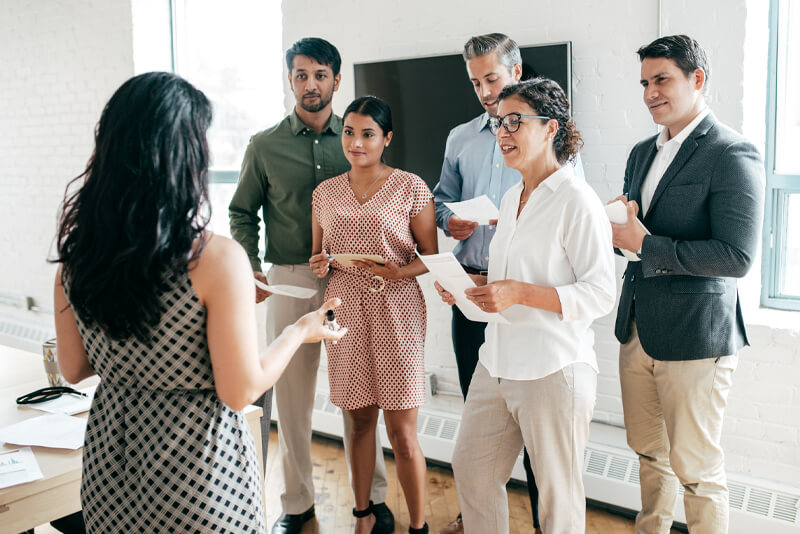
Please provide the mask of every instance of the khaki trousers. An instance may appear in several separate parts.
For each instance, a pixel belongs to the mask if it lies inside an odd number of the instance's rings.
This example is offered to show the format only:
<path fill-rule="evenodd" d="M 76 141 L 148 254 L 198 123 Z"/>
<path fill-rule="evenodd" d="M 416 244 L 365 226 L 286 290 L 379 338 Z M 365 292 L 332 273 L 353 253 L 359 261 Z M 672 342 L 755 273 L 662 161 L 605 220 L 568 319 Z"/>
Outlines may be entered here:
<path fill-rule="evenodd" d="M 688 529 L 691 534 L 723 534 L 728 531 L 729 511 L 727 485 L 723 453 L 720 443 L 724 412 L 738 359 L 737 355 L 686 361 L 658 361 L 647 355 L 641 347 L 635 323 L 629 341 L 621 346 L 619 363 L 624 417 L 628 444 L 639 455 L 642 508 L 636 519 L 636 531 L 640 534 L 667 534 L 672 524 L 679 483 L 685 488 L 684 503 Z"/>
<path fill-rule="evenodd" d="M 537 380 L 520 381 L 492 378 L 482 364 L 478 363 L 468 392 L 452 462 L 465 531 L 469 534 L 507 534 L 509 530 L 508 505 L 506 486 L 517 458 L 524 444 L 528 451 L 539 492 L 539 511 L 541 528 L 545 534 L 572 534 L 585 532 L 585 497 L 582 476 L 583 458 L 595 401 L 597 376 L 588 364 L 577 363 Z"/>
<path fill-rule="evenodd" d="M 299 349 L 274 387 L 279 420 L 278 428 L 279 446 L 283 476 L 281 499 L 283 512 L 289 514 L 299 514 L 310 508 L 315 502 L 315 494 L 313 485 L 311 452 L 312 418 L 321 348 L 320 344 L 305 344 Z M 268 297 L 267 318 L 267 340 L 270 344 L 285 328 L 303 315 L 316 309 L 323 303 L 326 280 L 318 278 L 307 264 L 299 265 L 273 265 L 268 274 L 268 283 L 273 284 L 285 284 L 317 289 L 318 294 L 309 299 L 297 299 L 276 295 Z M 370 498 L 377 503 L 385 502 L 387 486 L 386 468 L 379 436 L 376 431 L 376 462 Z M 344 411 L 344 446 L 349 471 L 349 453 L 351 420 Z"/>

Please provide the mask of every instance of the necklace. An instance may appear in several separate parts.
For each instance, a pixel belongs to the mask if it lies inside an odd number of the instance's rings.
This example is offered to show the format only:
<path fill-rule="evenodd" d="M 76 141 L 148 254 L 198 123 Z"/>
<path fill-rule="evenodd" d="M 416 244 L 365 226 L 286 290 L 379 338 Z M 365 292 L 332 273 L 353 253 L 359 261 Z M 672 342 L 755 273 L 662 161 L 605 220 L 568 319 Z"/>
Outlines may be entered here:
<path fill-rule="evenodd" d="M 367 190 L 360 194 L 361 200 L 366 200 L 369 193 L 375 185 L 383 176 L 384 172 L 380 172 L 377 176 L 370 184 Z M 352 182 L 348 171 L 348 181 L 352 186 Z"/>

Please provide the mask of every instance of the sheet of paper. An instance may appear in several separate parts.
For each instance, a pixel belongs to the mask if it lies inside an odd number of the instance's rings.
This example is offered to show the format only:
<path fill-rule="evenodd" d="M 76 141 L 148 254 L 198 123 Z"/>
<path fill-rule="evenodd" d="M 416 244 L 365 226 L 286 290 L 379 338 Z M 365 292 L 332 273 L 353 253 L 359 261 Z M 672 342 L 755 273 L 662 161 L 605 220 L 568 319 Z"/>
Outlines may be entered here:
<path fill-rule="evenodd" d="M 331 256 L 333 260 L 337 261 L 341 266 L 346 267 L 356 266 L 355 265 L 352 260 L 358 260 L 367 259 L 380 264 L 384 264 L 385 262 L 384 258 L 379 255 L 357 254 L 332 254 Z"/>
<path fill-rule="evenodd" d="M 33 452 L 29 446 L 23 448 L 5 451 L 0 451 L 0 489 L 44 478 L 36 460 Z"/>
<path fill-rule="evenodd" d="M 627 205 L 620 200 L 614 202 L 605 206 L 605 209 L 610 222 L 617 224 L 625 224 L 627 221 Z M 621 248 L 620 250 L 624 257 L 630 261 L 641 261 L 635 251 L 629 251 Z M 650 233 L 640 220 L 637 217 L 635 220 L 644 230 L 649 236 Z"/>
<path fill-rule="evenodd" d="M 462 202 L 445 202 L 444 204 L 458 217 L 466 220 L 478 222 L 479 225 L 488 225 L 490 220 L 499 219 L 499 210 L 491 201 L 487 195 L 483 195 Z"/>
<path fill-rule="evenodd" d="M 0 429 L 0 441 L 14 445 L 29 446 L 38 446 L 54 448 L 77 449 L 83 446 L 87 423 L 87 419 L 60 414 L 48 414 L 26 420 Z"/>
<path fill-rule="evenodd" d="M 255 278 L 255 283 L 258 288 L 268 291 L 274 294 L 301 299 L 307 299 L 317 294 L 317 290 L 298 286 L 280 284 L 274 285 L 268 285 L 256 279 Z"/>
<path fill-rule="evenodd" d="M 419 256 L 434 278 L 442 287 L 453 295 L 456 301 L 456 305 L 467 318 L 473 321 L 484 322 L 496 322 L 508 324 L 508 320 L 498 313 L 489 313 L 484 311 L 478 306 L 467 298 L 464 292 L 467 288 L 477 287 L 455 257 L 452 252 L 431 255 Z"/>
<path fill-rule="evenodd" d="M 84 389 L 78 390 L 87 395 L 86 397 L 80 397 L 75 395 L 65 394 L 56 399 L 40 403 L 34 404 L 24 405 L 24 407 L 30 408 L 50 413 L 59 413 L 69 415 L 73 415 L 87 411 L 90 409 L 94 393 L 97 386 L 95 385 Z"/>

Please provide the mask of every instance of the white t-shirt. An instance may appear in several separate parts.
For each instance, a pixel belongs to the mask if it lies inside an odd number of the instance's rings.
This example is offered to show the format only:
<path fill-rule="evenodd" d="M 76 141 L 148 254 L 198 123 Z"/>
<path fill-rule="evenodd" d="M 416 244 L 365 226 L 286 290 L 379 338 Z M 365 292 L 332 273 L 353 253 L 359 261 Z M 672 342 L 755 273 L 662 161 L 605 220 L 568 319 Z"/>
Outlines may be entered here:
<path fill-rule="evenodd" d="M 488 323 L 484 342 L 480 349 L 479 359 L 493 377 L 520 380 L 532 380 L 544 377 L 574 363 L 585 361 L 597 371 L 593 332 L 590 327 L 593 320 L 609 313 L 614 306 L 616 293 L 615 273 L 610 225 L 599 197 L 586 182 L 575 177 L 572 167 L 567 165 L 544 180 L 531 194 L 518 219 L 516 215 L 523 186 L 519 183 L 512 187 L 502 198 L 496 235 L 490 245 L 488 282 L 507 279 L 555 288 L 561 301 L 562 314 L 521 305 L 513 305 L 501 314 L 513 324 Z"/>

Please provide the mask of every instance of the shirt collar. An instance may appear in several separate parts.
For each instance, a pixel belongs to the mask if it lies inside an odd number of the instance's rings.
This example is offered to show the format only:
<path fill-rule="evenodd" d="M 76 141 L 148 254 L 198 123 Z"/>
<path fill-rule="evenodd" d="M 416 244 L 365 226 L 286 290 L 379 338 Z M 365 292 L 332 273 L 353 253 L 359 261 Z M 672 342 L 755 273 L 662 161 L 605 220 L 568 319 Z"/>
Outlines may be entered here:
<path fill-rule="evenodd" d="M 478 132 L 482 132 L 486 129 L 488 129 L 488 123 L 490 116 L 488 112 L 485 112 L 479 116 L 477 124 Z"/>
<path fill-rule="evenodd" d="M 574 174 L 572 165 L 568 162 L 563 166 L 545 179 L 540 185 L 544 184 L 553 191 L 556 191 L 563 182 L 571 178 Z"/>
<path fill-rule="evenodd" d="M 567 162 L 566 164 L 543 180 L 537 188 L 545 184 L 550 190 L 554 192 L 558 189 L 560 185 L 574 176 L 574 170 L 571 163 Z M 522 180 L 515 185 L 519 190 L 521 192 L 524 188 L 524 184 Z"/>
<path fill-rule="evenodd" d="M 331 133 L 336 135 L 340 135 L 342 130 L 342 119 L 334 113 L 332 112 L 327 123 L 323 128 L 322 133 Z M 302 121 L 297 114 L 296 109 L 293 109 L 288 118 L 292 134 L 296 136 L 307 129 L 310 130 Z"/>
<path fill-rule="evenodd" d="M 671 142 L 679 147 L 688 137 L 705 117 L 710 113 L 710 109 L 706 107 L 685 127 L 675 136 L 670 139 L 667 138 L 668 134 L 668 128 L 664 127 L 660 133 L 656 140 L 657 149 L 660 150 L 666 143 Z"/>

